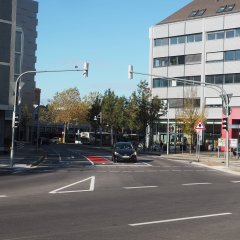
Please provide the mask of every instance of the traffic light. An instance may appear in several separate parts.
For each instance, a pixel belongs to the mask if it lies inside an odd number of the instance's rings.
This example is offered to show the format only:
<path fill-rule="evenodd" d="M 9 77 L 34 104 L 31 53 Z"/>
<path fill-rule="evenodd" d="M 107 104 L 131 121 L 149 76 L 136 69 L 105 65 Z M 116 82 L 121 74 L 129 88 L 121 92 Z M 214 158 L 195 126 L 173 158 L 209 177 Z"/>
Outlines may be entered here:
<path fill-rule="evenodd" d="M 226 117 L 222 119 L 222 129 L 225 129 L 227 132 L 228 128 L 228 118 Z"/>
<path fill-rule="evenodd" d="M 18 128 L 19 124 L 19 116 L 17 115 L 16 114 L 14 124 L 14 128 Z"/>
<path fill-rule="evenodd" d="M 129 80 L 133 79 L 133 66 L 132 65 L 128 65 L 128 78 Z"/>
<path fill-rule="evenodd" d="M 88 62 L 84 62 L 84 65 L 83 70 L 84 68 L 84 73 L 83 74 L 86 79 L 88 77 L 89 63 Z"/>

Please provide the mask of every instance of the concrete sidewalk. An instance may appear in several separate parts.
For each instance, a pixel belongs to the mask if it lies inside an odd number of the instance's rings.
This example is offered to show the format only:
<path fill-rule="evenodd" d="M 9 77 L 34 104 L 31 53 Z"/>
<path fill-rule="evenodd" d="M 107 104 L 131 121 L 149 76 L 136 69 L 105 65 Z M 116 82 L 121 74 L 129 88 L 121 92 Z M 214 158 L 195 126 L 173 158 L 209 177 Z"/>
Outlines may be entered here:
<path fill-rule="evenodd" d="M 21 142 L 21 144 L 17 144 L 15 148 L 14 155 L 14 164 L 13 169 L 9 167 L 10 165 L 10 153 L 0 153 L 0 173 L 8 173 L 22 170 L 30 168 L 37 165 L 45 156 L 45 152 L 42 149 L 36 150 L 36 145 L 32 145 L 31 143 L 27 142 Z"/>
<path fill-rule="evenodd" d="M 239 159 L 235 156 L 229 156 L 229 167 L 226 166 L 226 164 L 223 151 L 220 153 L 220 157 L 218 157 L 218 153 L 216 152 L 201 152 L 199 158 L 199 162 L 196 153 L 178 153 L 176 154 L 172 153 L 168 155 L 166 153 L 162 153 L 160 157 L 162 159 L 172 160 L 181 161 L 187 161 L 197 165 L 204 166 L 213 169 L 233 174 L 240 175 L 240 159 Z"/>

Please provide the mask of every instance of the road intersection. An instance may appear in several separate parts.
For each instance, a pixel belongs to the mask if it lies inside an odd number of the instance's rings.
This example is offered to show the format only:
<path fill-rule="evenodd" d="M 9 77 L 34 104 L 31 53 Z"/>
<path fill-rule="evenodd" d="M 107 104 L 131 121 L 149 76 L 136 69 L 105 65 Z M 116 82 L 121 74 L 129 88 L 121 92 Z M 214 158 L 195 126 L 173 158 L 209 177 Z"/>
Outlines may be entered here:
<path fill-rule="evenodd" d="M 0 186 L 0 208 L 1 214 L 0 221 L 1 227 L 0 236 L 1 240 L 31 239 L 35 240 L 58 239 L 78 239 L 105 240 L 112 239 L 116 240 L 125 239 L 153 240 L 158 239 L 187 239 L 194 240 L 211 239 L 226 240 L 237 239 L 239 235 L 240 206 L 239 201 L 240 176 L 223 173 L 205 167 L 192 164 L 188 162 L 169 161 L 158 156 L 144 155 L 139 156 L 139 163 L 112 163 L 110 153 L 102 150 L 94 150 L 73 146 L 50 145 L 46 147 L 46 157 L 39 166 L 29 170 L 1 177 Z M 85 158 L 89 156 L 106 159 L 106 162 L 97 161 L 93 164 Z"/>

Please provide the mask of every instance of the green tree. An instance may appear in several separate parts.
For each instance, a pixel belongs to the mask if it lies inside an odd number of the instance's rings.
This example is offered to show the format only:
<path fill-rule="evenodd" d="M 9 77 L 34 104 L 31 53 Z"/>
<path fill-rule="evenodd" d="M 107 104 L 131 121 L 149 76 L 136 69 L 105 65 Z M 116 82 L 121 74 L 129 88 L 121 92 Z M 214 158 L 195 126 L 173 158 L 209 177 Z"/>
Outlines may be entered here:
<path fill-rule="evenodd" d="M 117 101 L 117 97 L 114 92 L 109 89 L 107 90 L 106 90 L 103 96 L 102 103 L 102 122 L 109 125 L 111 128 L 111 144 L 113 144 L 113 134 L 116 127 L 116 116 L 115 105 Z"/>
<path fill-rule="evenodd" d="M 132 94 L 133 99 L 134 98 L 136 97 L 136 101 L 137 105 L 138 108 L 136 113 L 136 117 L 138 120 L 139 130 L 144 136 L 144 150 L 146 146 L 146 141 L 147 129 L 149 126 L 149 144 L 151 147 L 153 135 L 152 134 L 153 124 L 154 126 L 155 121 L 159 119 L 159 112 L 162 107 L 161 101 L 156 97 L 152 98 L 150 91 L 148 87 L 148 83 L 145 81 L 141 81 L 139 85 L 138 84 L 137 92 Z"/>
<path fill-rule="evenodd" d="M 64 124 L 64 134 L 63 141 L 65 144 L 66 138 L 65 139 L 67 128 L 68 127 L 70 123 L 86 123 L 86 118 L 88 111 L 88 106 L 85 102 L 81 101 L 80 94 L 77 88 L 70 88 L 61 92 L 57 92 L 52 101 L 49 102 L 49 106 L 48 108 L 51 113 L 50 114 L 55 122 Z"/>
<path fill-rule="evenodd" d="M 32 115 L 29 110 L 27 105 L 25 105 L 21 107 L 21 110 L 19 122 L 19 128 L 18 130 L 20 134 L 20 137 L 22 134 L 22 138 L 23 140 L 27 140 L 28 133 L 30 121 L 32 120 Z"/>
<path fill-rule="evenodd" d="M 196 133 L 194 128 L 198 121 L 201 120 L 205 122 L 206 120 L 206 113 L 205 109 L 201 110 L 198 105 L 197 98 L 196 90 L 193 86 L 186 94 L 186 96 L 184 100 L 184 107 L 179 112 L 176 116 L 176 125 L 182 128 L 183 133 L 185 133 L 190 139 L 190 153 L 192 148 L 192 147 Z"/>

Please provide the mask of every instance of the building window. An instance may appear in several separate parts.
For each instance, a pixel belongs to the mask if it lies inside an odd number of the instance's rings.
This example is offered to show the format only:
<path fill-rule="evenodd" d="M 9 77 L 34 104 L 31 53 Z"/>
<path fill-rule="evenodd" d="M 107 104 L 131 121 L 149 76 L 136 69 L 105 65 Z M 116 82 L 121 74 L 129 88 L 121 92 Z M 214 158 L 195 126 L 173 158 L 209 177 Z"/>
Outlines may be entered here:
<path fill-rule="evenodd" d="M 226 6 L 222 6 L 218 8 L 216 12 L 216 13 L 220 13 L 224 12 L 224 10 Z"/>
<path fill-rule="evenodd" d="M 227 12 L 232 11 L 235 5 L 236 4 L 231 4 L 233 5 L 227 5 L 224 10 L 224 12 Z"/>
<path fill-rule="evenodd" d="M 240 83 L 240 73 L 236 73 L 238 74 L 228 74 L 222 75 L 224 74 L 216 75 L 207 75 L 206 78 L 206 83 L 217 84 L 229 84 Z"/>
<path fill-rule="evenodd" d="M 223 84 L 224 80 L 223 82 L 224 79 L 224 75 L 215 75 L 215 84 Z"/>
<path fill-rule="evenodd" d="M 235 51 L 228 51 L 224 53 L 224 60 L 227 61 L 231 61 L 235 60 Z"/>
<path fill-rule="evenodd" d="M 194 35 L 195 39 L 195 42 L 201 42 L 202 40 L 202 33 L 198 33 L 200 34 L 196 34 Z"/>
<path fill-rule="evenodd" d="M 234 34 L 235 36 L 234 32 L 235 34 L 234 30 L 228 30 L 230 31 L 226 31 L 226 38 L 234 38 Z"/>
<path fill-rule="evenodd" d="M 170 38 L 170 44 L 173 45 L 178 43 L 178 37 L 174 37 Z"/>
<path fill-rule="evenodd" d="M 216 36 L 215 37 L 215 33 L 208 33 L 207 36 L 207 40 L 215 40 Z"/>
<path fill-rule="evenodd" d="M 168 80 L 160 78 L 156 78 L 154 79 L 153 80 L 153 88 L 161 88 L 168 87 Z"/>
<path fill-rule="evenodd" d="M 169 39 L 167 38 L 162 38 L 160 39 L 154 39 L 154 46 L 164 46 L 169 44 Z"/>
<path fill-rule="evenodd" d="M 239 74 L 234 74 L 234 83 L 240 83 L 240 74 L 238 73 Z"/>
<path fill-rule="evenodd" d="M 197 11 L 192 11 L 190 15 L 188 16 L 191 17 L 195 17 L 197 13 Z"/>
<path fill-rule="evenodd" d="M 224 31 L 220 32 L 217 32 L 216 35 L 216 39 L 224 39 Z"/>
<path fill-rule="evenodd" d="M 195 16 L 201 16 L 205 13 L 206 9 L 201 9 L 203 10 L 198 10 Z"/>
<path fill-rule="evenodd" d="M 198 42 L 202 41 L 202 33 L 198 33 L 200 34 L 196 34 L 188 35 L 187 38 L 187 42 L 190 43 L 194 42 Z"/>
<path fill-rule="evenodd" d="M 176 65 L 181 65 L 185 63 L 185 56 L 183 55 L 181 56 L 171 56 L 169 61 L 169 65 L 171 66 Z"/>
<path fill-rule="evenodd" d="M 164 67 L 168 66 L 168 57 L 164 57 L 162 58 L 154 58 L 154 64 L 153 62 L 154 66 L 155 67 Z"/>
<path fill-rule="evenodd" d="M 186 36 L 180 36 L 176 37 L 171 37 L 170 40 L 170 44 L 173 45 L 177 44 L 181 44 L 185 43 L 186 39 Z"/>
<path fill-rule="evenodd" d="M 233 83 L 234 75 L 235 74 L 226 74 L 225 77 L 225 82 L 224 80 L 225 84 L 232 84 Z"/>
<path fill-rule="evenodd" d="M 192 13 L 188 16 L 190 17 L 194 17 L 201 16 L 205 13 L 206 9 L 202 9 L 200 10 L 190 12 Z"/>
<path fill-rule="evenodd" d="M 206 81 L 205 79 L 206 83 L 214 84 L 214 75 L 209 75 L 207 76 L 206 77 Z"/>
<path fill-rule="evenodd" d="M 186 55 L 185 58 L 185 64 L 196 64 L 201 63 L 201 54 L 192 54 L 190 55 Z"/>

